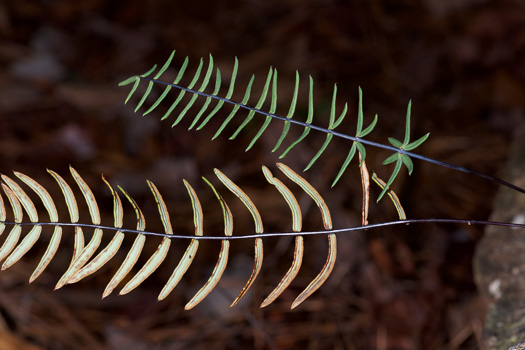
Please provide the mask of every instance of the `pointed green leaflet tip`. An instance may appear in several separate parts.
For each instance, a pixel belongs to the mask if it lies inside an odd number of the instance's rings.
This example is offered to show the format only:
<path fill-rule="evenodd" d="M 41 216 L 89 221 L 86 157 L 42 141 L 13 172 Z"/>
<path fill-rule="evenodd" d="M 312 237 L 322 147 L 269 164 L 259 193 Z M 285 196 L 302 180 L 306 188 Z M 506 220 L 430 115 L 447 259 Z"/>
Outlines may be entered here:
<path fill-rule="evenodd" d="M 124 86 L 130 84 L 134 82 L 138 79 L 139 79 L 139 76 L 133 76 L 129 78 L 119 83 L 118 82 L 118 86 Z"/>
<path fill-rule="evenodd" d="M 145 77 L 149 75 L 157 68 L 157 64 L 155 64 L 150 70 L 145 73 L 139 76 L 141 77 Z"/>
<path fill-rule="evenodd" d="M 362 138 L 363 137 L 367 136 L 374 128 L 376 125 L 378 121 L 378 115 L 376 114 L 373 121 L 372 122 L 366 129 L 361 132 L 357 136 Z"/>
<path fill-rule="evenodd" d="M 413 170 L 413 163 L 411 159 L 408 155 L 404 154 L 400 156 L 400 158 L 404 165 L 407 167 L 409 175 L 411 175 L 411 174 Z"/>
<path fill-rule="evenodd" d="M 398 148 L 402 148 L 403 144 L 398 140 L 392 137 L 389 137 L 388 139 L 391 144 L 395 147 Z"/>
<path fill-rule="evenodd" d="M 361 160 L 359 166 L 360 167 L 362 166 L 365 160 L 366 156 L 366 150 L 364 146 L 364 145 L 359 142 L 355 142 L 357 148 L 361 156 Z"/>
<path fill-rule="evenodd" d="M 388 190 L 385 186 L 380 194 L 377 199 L 376 202 L 377 203 L 382 199 L 384 195 L 387 191 Z"/>
<path fill-rule="evenodd" d="M 412 100 L 409 100 L 408 106 L 407 108 L 406 121 L 405 136 L 404 140 L 403 145 L 408 145 L 408 144 L 410 140 L 410 124 L 411 112 L 411 108 Z"/>
<path fill-rule="evenodd" d="M 397 153 L 395 153 L 391 155 L 386 159 L 384 160 L 382 164 L 385 165 L 392 163 L 397 160 L 398 160 L 399 154 Z"/>
<path fill-rule="evenodd" d="M 418 147 L 419 146 L 429 137 L 430 133 L 427 133 L 419 139 L 405 146 L 404 149 L 408 151 L 412 150 Z"/>

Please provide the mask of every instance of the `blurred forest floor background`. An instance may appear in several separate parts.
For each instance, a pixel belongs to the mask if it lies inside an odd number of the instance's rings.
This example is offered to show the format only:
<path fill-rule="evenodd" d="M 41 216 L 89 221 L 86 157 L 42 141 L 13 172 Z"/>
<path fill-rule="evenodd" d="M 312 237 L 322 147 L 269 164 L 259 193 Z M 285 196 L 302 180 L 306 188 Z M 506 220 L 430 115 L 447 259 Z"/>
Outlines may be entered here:
<path fill-rule="evenodd" d="M 279 106 L 285 112 L 290 103 L 296 69 L 302 74 L 298 114 L 305 116 L 308 74 L 315 79 L 316 122 L 325 126 L 333 83 L 338 83 L 340 109 L 347 100 L 351 111 L 339 129 L 354 135 L 358 85 L 363 89 L 366 126 L 378 112 L 380 121 L 369 139 L 385 143 L 388 137 L 402 138 L 407 103 L 412 98 L 412 138 L 431 132 L 429 140 L 417 151 L 434 158 L 503 178 L 508 149 L 516 124 L 524 122 L 525 90 L 525 5 L 519 1 L 494 0 L 354 1 L 287 0 L 247 1 L 202 1 L 3 0 L 0 6 L 0 173 L 19 171 L 37 179 L 60 203 L 62 196 L 46 167 L 68 178 L 68 165 L 72 165 L 93 189 L 107 221 L 111 222 L 111 200 L 99 174 L 126 189 L 145 211 L 148 229 L 162 231 L 145 179 L 153 180 L 167 200 L 175 232 L 194 233 L 190 202 L 182 183 L 184 177 L 196 188 L 204 204 L 205 236 L 222 234 L 222 214 L 201 176 L 213 179 L 213 167 L 218 167 L 238 183 L 261 209 L 267 232 L 290 231 L 290 214 L 279 194 L 270 188 L 259 170 L 262 164 L 272 167 L 278 157 L 270 152 L 281 131 L 280 122 L 272 122 L 268 133 L 247 153 L 242 152 L 259 127 L 229 142 L 226 135 L 210 141 L 226 110 L 200 132 L 186 132 L 187 123 L 172 129 L 170 121 L 160 122 L 158 113 L 143 118 L 123 103 L 129 88 L 119 88 L 116 83 L 164 61 L 175 48 L 177 67 L 188 54 L 192 76 L 199 58 L 211 53 L 223 73 L 228 74 L 237 55 L 240 63 L 238 89 L 243 90 L 252 73 L 256 75 L 256 98 L 270 65 L 279 70 Z M 46 247 L 49 231 L 24 259 L 0 274 L 0 349 L 290 349 L 478 349 L 487 302 L 475 289 L 471 261 L 483 228 L 451 225 L 423 225 L 389 228 L 340 235 L 336 267 L 325 285 L 297 309 L 289 311 L 292 300 L 317 274 L 326 259 L 326 237 L 307 238 L 305 261 L 298 278 L 275 303 L 264 309 L 258 309 L 265 296 L 277 285 L 291 262 L 292 240 L 286 238 L 266 240 L 263 270 L 244 301 L 232 309 L 227 308 L 252 272 L 253 242 L 234 242 L 230 262 L 218 287 L 195 310 L 183 311 L 183 306 L 208 277 L 220 250 L 218 242 L 203 242 L 192 267 L 166 301 L 155 300 L 187 244 L 179 244 L 159 270 L 128 296 L 99 297 L 134 238 L 128 237 L 115 261 L 89 279 L 53 292 L 53 288 L 71 259 L 72 235 L 64 234 L 63 247 L 44 274 L 29 286 L 27 281 Z M 409 177 L 403 172 L 394 185 L 410 219 L 431 217 L 487 219 L 496 187 L 491 183 L 416 160 L 414 173 Z M 358 166 L 355 161 L 335 189 L 329 187 L 351 145 L 338 140 L 305 176 L 327 200 L 336 228 L 360 225 L 361 195 Z M 309 140 L 283 161 L 296 170 L 304 168 L 325 138 L 312 132 Z M 229 196 L 234 213 L 236 234 L 254 232 L 250 215 Z M 367 167 L 387 179 L 392 169 L 380 164 L 389 153 L 368 148 Z M 370 222 L 396 220 L 396 212 L 388 201 L 371 205 Z M 304 199 L 304 231 L 323 228 L 316 207 Z M 159 242 L 150 238 L 143 263 Z M 127 211 L 127 227 L 134 227 L 134 213 Z"/>

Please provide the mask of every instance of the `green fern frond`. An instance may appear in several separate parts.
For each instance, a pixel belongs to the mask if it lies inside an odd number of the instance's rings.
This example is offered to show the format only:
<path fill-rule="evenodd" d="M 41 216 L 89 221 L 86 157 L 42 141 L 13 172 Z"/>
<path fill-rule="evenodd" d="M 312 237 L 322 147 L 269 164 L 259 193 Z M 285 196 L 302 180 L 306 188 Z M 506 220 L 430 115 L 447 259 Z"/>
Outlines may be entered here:
<path fill-rule="evenodd" d="M 187 67 L 187 57 L 174 83 L 168 83 L 158 80 L 173 60 L 174 52 L 153 78 L 148 78 L 154 70 L 149 71 L 142 75 L 135 76 L 124 81 L 118 85 L 134 84 L 126 102 L 136 90 L 139 82 L 143 81 L 147 83 L 146 91 L 137 104 L 137 109 L 142 107 L 150 93 L 153 84 L 166 85 L 164 92 L 143 115 L 148 114 L 158 107 L 161 101 L 165 99 L 170 89 L 175 88 L 180 90 L 179 94 L 160 120 L 168 118 L 186 93 L 192 94 L 191 98 L 177 116 L 173 126 L 177 125 L 192 107 L 199 96 L 205 98 L 203 105 L 192 120 L 189 130 L 198 125 L 197 130 L 202 129 L 225 104 L 233 105 L 232 109 L 213 136 L 213 140 L 222 133 L 241 108 L 249 112 L 230 137 L 230 141 L 235 139 L 253 119 L 255 115 L 265 116 L 265 120 L 246 148 L 248 152 L 267 129 L 272 119 L 283 121 L 282 130 L 272 150 L 274 152 L 281 147 L 288 135 L 292 124 L 304 127 L 302 134 L 281 153 L 280 158 L 284 158 L 292 149 L 307 137 L 311 129 L 326 133 L 325 141 L 306 166 L 305 171 L 312 167 L 315 162 L 321 157 L 335 136 L 351 140 L 352 144 L 348 154 L 333 181 L 332 187 L 340 180 L 357 151 L 361 154 L 360 166 L 366 157 L 365 144 L 394 150 L 398 153 L 405 155 L 401 163 L 408 164 L 409 151 L 420 145 L 426 137 L 410 144 L 394 143 L 397 150 L 374 142 L 368 141 L 364 139 L 373 129 L 377 123 L 377 114 L 370 125 L 363 130 L 364 119 L 361 88 L 359 88 L 359 99 L 356 134 L 351 136 L 334 130 L 342 123 L 348 111 L 347 103 L 336 119 L 337 86 L 334 87 L 328 121 L 328 126 L 324 128 L 313 124 L 314 109 L 313 98 L 313 78 L 309 76 L 308 114 L 305 122 L 294 119 L 299 93 L 300 72 L 296 72 L 294 89 L 287 115 L 283 117 L 275 114 L 277 107 L 277 69 L 270 68 L 260 95 L 257 101 L 252 107 L 249 103 L 255 78 L 253 75 L 244 91 L 244 96 L 241 102 L 236 102 L 231 99 L 238 70 L 238 62 L 236 58 L 228 91 L 225 97 L 219 97 L 220 86 L 222 81 L 220 72 L 217 68 L 214 90 L 210 92 L 205 91 L 210 81 L 213 68 L 213 59 L 210 54 L 207 70 L 198 90 L 194 90 L 194 86 L 198 83 L 203 64 L 202 58 L 191 82 L 185 87 L 178 85 Z M 201 121 L 202 117 L 214 98 L 217 102 L 214 109 Z M 270 91 L 271 97 L 271 103 L 268 111 L 261 110 Z M 407 128 L 409 128 L 410 118 L 407 117 Z"/>

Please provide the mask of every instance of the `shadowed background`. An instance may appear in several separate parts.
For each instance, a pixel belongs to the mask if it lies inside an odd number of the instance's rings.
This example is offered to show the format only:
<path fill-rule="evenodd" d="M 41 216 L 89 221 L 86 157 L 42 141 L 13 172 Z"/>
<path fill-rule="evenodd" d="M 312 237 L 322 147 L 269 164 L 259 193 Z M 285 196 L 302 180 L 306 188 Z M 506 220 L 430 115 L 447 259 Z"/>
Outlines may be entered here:
<path fill-rule="evenodd" d="M 191 116 L 172 130 L 174 117 L 160 123 L 160 112 L 144 118 L 122 103 L 129 89 L 116 87 L 118 82 L 164 61 L 175 48 L 177 68 L 186 55 L 190 57 L 189 78 L 195 71 L 199 58 L 213 54 L 216 64 L 227 78 L 236 55 L 239 60 L 238 95 L 254 73 L 256 100 L 270 65 L 279 70 L 279 112 L 285 115 L 291 99 L 296 69 L 300 71 L 301 85 L 297 118 L 306 118 L 308 73 L 315 79 L 316 123 L 327 125 L 332 85 L 338 83 L 338 112 L 348 100 L 349 114 L 338 130 L 354 135 L 358 85 L 364 90 L 365 126 L 377 112 L 380 122 L 368 139 L 385 143 L 388 137 L 402 138 L 407 102 L 412 99 L 412 139 L 431 131 L 430 139 L 417 151 L 427 156 L 502 177 L 513 128 L 523 121 L 525 66 L 525 7 L 516 1 L 292 1 L 223 1 L 219 2 L 135 1 L 5 1 L 0 4 L 0 172 L 10 174 L 14 170 L 30 175 L 49 190 L 61 208 L 62 195 L 45 168 L 52 169 L 70 180 L 67 166 L 72 165 L 93 189 L 107 223 L 111 223 L 111 199 L 99 174 L 128 190 L 146 214 L 148 230 L 163 230 L 145 179 L 155 182 L 169 205 L 175 232 L 193 234 L 191 204 L 181 180 L 185 177 L 196 189 L 204 205 L 205 235 L 222 235 L 221 209 L 200 176 L 217 183 L 212 171 L 216 166 L 238 183 L 260 208 L 267 232 L 290 231 L 290 213 L 280 195 L 263 179 L 261 164 L 273 167 L 278 155 L 270 152 L 283 127 L 276 121 L 250 152 L 243 152 L 263 120 L 258 121 L 234 141 L 227 141 L 233 127 L 214 141 L 209 140 L 230 110 L 223 110 L 201 131 L 186 132 Z M 194 311 L 183 311 L 183 306 L 202 285 L 214 266 L 220 248 L 218 242 L 203 242 L 192 267 L 166 301 L 155 300 L 188 242 L 174 242 L 171 254 L 159 270 L 128 296 L 99 297 L 134 238 L 126 237 L 121 253 L 91 278 L 53 292 L 54 285 L 68 266 L 72 250 L 71 231 L 65 231 L 63 247 L 44 274 L 28 287 L 27 281 L 45 249 L 50 232 L 45 229 L 41 241 L 22 261 L 0 274 L 0 348 L 71 349 L 100 348 L 116 349 L 239 348 L 273 349 L 298 347 L 312 349 L 477 349 L 486 305 L 475 289 L 470 261 L 482 231 L 479 227 L 421 225 L 339 235 L 338 260 L 332 274 L 323 287 L 293 312 L 288 311 L 292 301 L 322 268 L 327 250 L 325 237 L 307 238 L 304 267 L 287 291 L 269 307 L 261 310 L 259 305 L 280 280 L 291 263 L 293 241 L 287 238 L 266 240 L 262 272 L 243 301 L 233 309 L 227 308 L 250 275 L 253 258 L 253 241 L 234 242 L 228 267 L 218 287 Z M 440 217 L 487 219 L 496 187 L 491 183 L 415 160 L 415 171 L 409 178 L 403 169 L 394 186 L 410 218 Z M 331 209 L 336 229 L 360 224 L 361 194 L 358 166 L 355 159 L 335 189 L 329 188 L 351 145 L 336 139 L 305 177 L 321 192 Z M 297 171 L 304 168 L 326 136 L 314 133 L 283 161 Z M 252 218 L 239 202 L 221 188 L 235 215 L 235 234 L 253 233 Z M 292 186 L 302 205 L 306 231 L 323 228 L 318 209 Z M 367 167 L 387 179 L 393 167 L 380 165 L 389 153 L 367 148 Z M 370 222 L 397 219 L 391 203 L 384 201 L 371 207 Z M 151 239 L 140 261 L 144 263 L 160 241 Z M 136 217 L 127 205 L 126 225 L 133 228 Z M 292 129 L 292 141 L 303 129 Z M 82 206 L 81 220 L 90 220 Z"/>

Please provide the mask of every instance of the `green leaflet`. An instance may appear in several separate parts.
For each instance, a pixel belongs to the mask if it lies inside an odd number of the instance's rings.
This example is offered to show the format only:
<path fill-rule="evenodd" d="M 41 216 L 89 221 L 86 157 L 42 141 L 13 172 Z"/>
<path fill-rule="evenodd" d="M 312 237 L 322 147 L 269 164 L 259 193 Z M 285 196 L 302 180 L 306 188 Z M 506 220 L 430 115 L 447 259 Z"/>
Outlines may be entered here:
<path fill-rule="evenodd" d="M 330 113 L 329 123 L 328 130 L 334 130 L 342 121 L 346 115 L 348 109 L 348 105 L 346 104 L 341 114 L 337 120 L 335 120 L 336 101 L 337 89 L 337 85 L 334 85 L 334 89 L 333 93 L 332 102 Z M 319 150 L 306 167 L 303 171 L 306 171 L 312 166 L 325 150 L 327 148 L 333 137 L 333 133 L 327 133 L 325 141 Z"/>
<path fill-rule="evenodd" d="M 146 77 L 149 75 L 156 69 L 157 65 L 154 65 L 150 70 L 142 75 L 138 76 L 131 77 L 120 83 L 119 82 L 119 86 L 123 86 L 127 85 L 132 82 L 134 82 L 132 89 L 128 95 L 125 101 L 125 105 L 127 103 L 138 87 L 138 86 L 140 82 L 140 77 Z"/>
<path fill-rule="evenodd" d="M 270 114 L 274 114 L 277 106 L 277 71 L 278 70 L 274 69 L 273 76 L 272 87 L 272 91 L 271 104 L 269 112 Z M 257 141 L 267 128 L 271 121 L 272 117 L 267 115 L 263 125 L 261 127 L 248 146 L 245 151 L 247 151 L 252 148 L 256 141 Z M 266 95 L 266 91 L 264 94 Z"/>
<path fill-rule="evenodd" d="M 211 96 L 207 97 L 205 102 L 200 110 L 195 117 L 190 126 L 187 130 L 191 130 L 197 123 L 200 119 L 203 114 L 208 107 L 211 102 L 212 98 L 210 97 Z M 220 71 L 217 67 L 216 75 L 216 79 L 214 91 L 212 92 L 212 96 L 216 96 L 218 93 L 220 88 L 221 82 L 221 76 Z"/>
<path fill-rule="evenodd" d="M 235 58 L 234 67 L 232 72 L 232 76 L 230 80 L 230 84 L 228 92 L 225 98 L 227 100 L 231 99 L 232 96 L 234 91 L 235 82 L 237 74 L 238 68 L 238 62 L 237 58 Z M 197 130 L 201 130 L 208 122 L 220 109 L 224 104 L 225 100 L 221 99 L 213 110 L 197 128 Z"/>
<path fill-rule="evenodd" d="M 232 110 L 228 116 L 221 125 L 212 138 L 212 140 L 219 136 L 227 125 L 232 119 L 238 111 L 239 110 L 241 106 L 237 104 L 237 105 L 234 106 Z M 253 74 L 247 86 L 241 105 L 246 105 L 250 97 L 251 91 L 251 90 L 255 77 Z"/>
<path fill-rule="evenodd" d="M 198 91 L 201 92 L 206 88 L 209 82 L 213 69 L 213 59 L 211 55 L 210 55 L 208 67 L 203 80 L 201 86 Z M 197 94 L 193 94 L 193 96 L 180 113 L 176 120 L 172 126 L 177 125 L 182 119 L 190 108 L 192 107 L 198 96 Z M 199 77 L 200 73 L 200 65 L 198 71 L 194 77 L 192 83 L 190 83 L 189 88 L 192 89 L 194 85 L 197 81 Z"/>
<path fill-rule="evenodd" d="M 153 85 L 153 81 L 149 81 L 146 91 L 137 105 L 135 109 L 135 112 L 137 112 L 151 92 Z M 174 57 L 175 51 L 172 51 L 172 52 L 170 56 L 166 62 L 156 75 L 155 75 L 153 79 L 158 79 L 164 72 L 168 67 Z"/>
<path fill-rule="evenodd" d="M 338 173 L 331 186 L 334 187 L 348 167 L 355 154 L 356 150 L 358 150 L 361 156 L 361 160 L 359 166 L 361 166 L 365 160 L 366 156 L 366 151 L 364 145 L 358 141 L 354 141 L 350 150 Z M 369 134 L 373 129 L 377 122 L 378 118 L 377 114 L 371 124 L 364 130 L 362 130 L 364 117 L 363 115 L 362 90 L 359 86 L 359 95 L 358 116 L 356 134 L 356 138 L 363 138 Z"/>
<path fill-rule="evenodd" d="M 167 85 L 164 91 L 161 95 L 155 102 L 147 111 L 143 113 L 143 117 L 144 116 L 148 114 L 156 108 L 164 99 L 168 94 L 172 87 L 169 85 Z M 183 76 L 187 67 L 188 63 L 188 57 L 186 57 L 180 69 L 176 78 L 173 82 L 173 84 L 178 84 L 180 80 Z"/>
<path fill-rule="evenodd" d="M 251 110 L 246 118 L 243 122 L 237 129 L 234 133 L 230 138 L 230 140 L 235 139 L 238 135 L 244 128 L 252 119 L 255 114 L 256 110 L 259 110 L 262 106 L 266 99 L 268 92 L 271 80 L 272 80 L 273 69 L 271 68 L 270 67 L 268 74 L 264 87 L 258 102 L 257 103 L 255 107 L 255 110 Z M 247 149 L 247 151 L 250 147 L 250 145 Z"/>
<path fill-rule="evenodd" d="M 390 189 L 388 191 L 387 189 L 387 194 L 390 198 L 394 205 L 398 213 L 399 219 L 402 220 L 406 220 L 406 215 L 404 210 L 395 192 Z M 383 190 L 387 187 L 384 181 L 382 180 L 373 172 L 372 174 L 372 178 L 377 185 Z"/>
<path fill-rule="evenodd" d="M 409 151 L 414 149 L 423 143 L 428 137 L 430 133 L 428 133 L 414 142 L 410 143 L 410 129 L 411 107 L 411 101 L 410 101 L 407 108 L 405 131 L 405 135 L 403 143 L 395 138 L 390 137 L 389 141 L 393 146 L 402 150 L 401 152 L 396 152 L 383 161 L 384 165 L 395 162 L 396 163 L 393 171 L 390 177 L 378 198 L 377 201 L 381 200 L 385 193 L 389 190 L 390 186 L 398 175 L 402 165 L 404 164 L 407 168 L 409 175 L 413 172 L 413 163 L 409 156 L 402 151 Z"/>
<path fill-rule="evenodd" d="M 294 91 L 293 95 L 288 114 L 287 114 L 286 118 L 289 119 L 293 118 L 293 117 L 297 103 L 298 92 L 299 88 L 299 75 L 298 71 L 296 71 L 296 75 Z M 283 130 L 277 142 L 272 151 L 273 152 L 275 152 L 281 145 L 288 133 L 290 128 L 290 122 L 286 121 L 285 121 L 283 126 Z"/>
<path fill-rule="evenodd" d="M 313 105 L 313 79 L 310 75 L 309 78 L 309 89 L 308 110 L 308 114 L 306 122 L 308 125 L 312 123 L 313 119 L 314 110 Z M 310 128 L 309 126 L 305 126 L 304 130 L 300 137 L 289 146 L 279 157 L 279 159 L 281 159 L 285 157 L 289 152 L 293 148 L 299 143 L 309 134 Z"/>
<path fill-rule="evenodd" d="M 185 90 L 181 90 L 177 98 L 172 104 L 166 112 L 161 119 L 162 120 L 168 118 L 178 104 L 182 99 L 186 92 Z M 196 83 L 200 75 L 203 64 L 203 59 L 201 59 L 199 63 L 199 65 L 195 74 L 192 80 L 188 86 L 189 90 L 190 88 L 191 90 Z M 172 125 L 172 127 L 178 124 L 182 118 L 179 116 L 176 120 Z"/>

